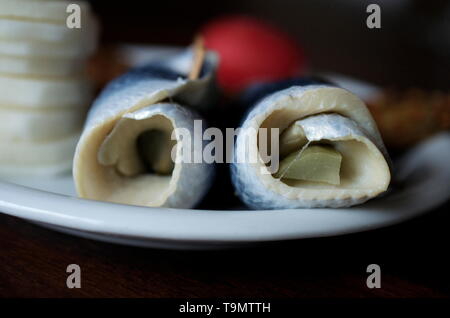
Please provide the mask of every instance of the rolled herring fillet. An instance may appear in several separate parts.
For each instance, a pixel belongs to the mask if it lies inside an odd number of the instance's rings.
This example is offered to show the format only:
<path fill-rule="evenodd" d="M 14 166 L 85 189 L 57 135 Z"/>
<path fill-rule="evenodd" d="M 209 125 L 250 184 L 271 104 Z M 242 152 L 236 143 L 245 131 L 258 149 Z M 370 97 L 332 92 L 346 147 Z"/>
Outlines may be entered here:
<path fill-rule="evenodd" d="M 40 109 L 48 108 L 72 107 L 75 105 L 84 105 L 90 102 L 92 95 L 91 86 L 87 78 L 82 77 L 76 78 L 61 78 L 57 79 L 53 78 L 39 77 L 34 78 L 17 76 L 9 76 L 0 74 L 0 107 L 19 107 Z"/>
<path fill-rule="evenodd" d="M 238 134 L 235 145 L 234 162 L 231 166 L 232 179 L 237 193 L 244 203 L 254 209 L 282 209 L 291 208 L 346 207 L 362 203 L 386 191 L 390 182 L 390 160 L 376 125 L 365 104 L 355 95 L 343 89 L 329 85 L 294 86 L 277 91 L 259 100 L 250 111 L 242 125 L 242 131 Z M 246 139 L 243 132 L 247 128 L 278 128 L 280 133 L 279 145 L 281 165 L 285 171 L 274 173 L 269 169 L 270 163 L 264 163 L 257 143 L 250 143 L 246 148 Z M 258 160 L 251 162 L 245 161 L 250 152 L 256 154 Z M 302 157 L 308 147 L 315 147 L 308 157 Z M 289 154 L 287 162 L 283 162 L 283 157 Z M 292 167 L 290 173 L 285 172 Z"/>
<path fill-rule="evenodd" d="M 169 138 L 176 127 L 190 132 L 194 137 L 194 120 L 200 117 L 186 107 L 199 108 L 209 106 L 214 86 L 214 73 L 217 61 L 215 55 L 208 53 L 199 79 L 189 81 L 185 76 L 189 71 L 193 58 L 192 51 L 188 50 L 180 55 L 162 60 L 150 65 L 133 70 L 109 84 L 94 103 L 76 150 L 73 171 L 76 188 L 80 197 L 90 199 L 142 206 L 160 206 L 176 208 L 189 208 L 195 206 L 209 189 L 213 174 L 213 166 L 204 162 L 198 163 L 179 162 L 182 154 L 189 153 L 193 155 L 202 149 L 192 146 L 188 139 L 177 135 L 176 142 Z M 170 156 L 173 148 L 177 159 L 174 164 Z"/>
<path fill-rule="evenodd" d="M 29 58 L 6 56 L 0 54 L 0 74 L 28 76 L 35 77 L 43 76 L 50 77 L 56 77 L 79 76 L 84 73 L 84 61 L 81 59 L 66 59 L 58 58 L 60 59 L 51 58 L 53 59 L 45 58 Z"/>
<path fill-rule="evenodd" d="M 10 108 L 0 107 L 0 116 L 2 123 L 0 126 L 0 140 L 7 140 L 11 142 L 20 141 L 44 141 L 53 140 L 79 132 L 82 128 L 87 110 L 87 106 L 81 106 L 69 108 L 61 108 L 49 110 L 38 110 L 14 107 Z"/>
<path fill-rule="evenodd" d="M 0 140 L 0 176 L 37 175 L 54 175 L 68 171 L 72 165 L 73 154 L 80 134 L 78 132 L 74 134 L 60 138 L 46 141 L 33 142 L 25 141 L 17 141 L 13 142 L 4 140 Z"/>

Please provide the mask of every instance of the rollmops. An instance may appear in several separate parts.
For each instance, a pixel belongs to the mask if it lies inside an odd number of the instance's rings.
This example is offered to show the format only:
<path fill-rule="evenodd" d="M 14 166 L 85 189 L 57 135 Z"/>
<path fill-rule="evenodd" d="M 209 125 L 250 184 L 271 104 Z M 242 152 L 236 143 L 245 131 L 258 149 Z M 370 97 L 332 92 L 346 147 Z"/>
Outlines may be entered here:
<path fill-rule="evenodd" d="M 134 69 L 110 83 L 94 103 L 76 150 L 73 169 L 75 184 L 79 196 L 84 198 L 126 204 L 146 206 L 160 206 L 178 208 L 191 208 L 197 204 L 209 188 L 213 174 L 213 166 L 204 162 L 196 163 L 174 162 L 170 152 L 174 149 L 175 159 L 180 157 L 184 151 L 203 151 L 189 146 L 188 141 L 178 137 L 172 141 L 172 132 L 176 129 L 186 129 L 194 135 L 194 119 L 201 119 L 195 110 L 208 107 L 214 94 L 214 75 L 218 58 L 212 53 L 207 53 L 200 75 L 196 80 L 187 78 L 193 59 L 193 51 L 189 49 L 173 57 L 168 57 L 145 66 Z"/>
<path fill-rule="evenodd" d="M 386 191 L 391 180 L 390 160 L 374 120 L 362 100 L 348 91 L 330 84 L 302 79 L 275 84 L 264 85 L 249 91 L 246 100 L 254 105 L 243 120 L 242 131 L 248 128 L 278 128 L 280 133 L 279 138 L 279 166 L 277 171 L 270 171 L 268 166 L 261 157 L 258 142 L 246 145 L 244 133 L 238 134 L 235 147 L 235 161 L 231 166 L 232 179 L 237 194 L 245 204 L 254 209 L 276 209 L 291 208 L 346 207 L 362 203 Z M 258 162 L 241 162 L 240 157 L 247 157 L 251 153 L 259 155 Z"/>

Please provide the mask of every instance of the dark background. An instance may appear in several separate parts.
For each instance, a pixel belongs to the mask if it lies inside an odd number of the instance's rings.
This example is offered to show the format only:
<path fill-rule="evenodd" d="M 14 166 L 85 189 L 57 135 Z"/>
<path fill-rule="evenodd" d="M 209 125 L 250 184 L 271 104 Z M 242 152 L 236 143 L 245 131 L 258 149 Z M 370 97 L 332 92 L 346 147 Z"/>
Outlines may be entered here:
<path fill-rule="evenodd" d="M 383 86 L 437 88 L 448 90 L 450 81 L 450 2 L 445 0 L 383 0 L 379 1 L 361 0 L 239 0 L 214 1 L 206 0 L 182 1 L 146 1 L 130 0 L 125 3 L 116 1 L 92 0 L 94 7 L 103 24 L 103 43 L 144 43 L 174 45 L 186 45 L 192 42 L 195 35 L 203 25 L 214 18 L 227 14 L 246 14 L 263 19 L 278 26 L 296 38 L 305 50 L 312 69 L 332 71 L 354 76 Z M 381 8 L 382 29 L 367 29 L 366 24 L 366 8 L 369 3 L 378 3 Z"/>
<path fill-rule="evenodd" d="M 281 243 L 273 243 L 251 249 L 208 252 L 168 251 L 117 246 L 68 236 L 50 231 L 9 216 L 0 215 L 0 296 L 15 297 L 228 297 L 236 296 L 269 297 L 396 297 L 450 297 L 450 278 L 448 254 L 450 216 L 448 204 L 424 216 L 397 226 L 370 232 L 333 238 L 314 239 Z M 245 13 L 268 20 L 292 34 L 304 47 L 313 70 L 333 71 L 361 78 L 385 86 L 433 88 L 448 90 L 450 77 L 450 6 L 448 1 L 361 1 L 355 0 L 335 1 L 314 0 L 306 1 L 282 0 L 172 1 L 132 1 L 120 2 L 92 0 L 93 5 L 103 24 L 102 44 L 143 43 L 174 45 L 188 45 L 200 27 L 210 19 L 228 13 Z M 367 3 L 379 3 L 382 8 L 382 30 L 368 30 L 365 25 Z M 77 290 L 66 289 L 66 266 L 73 263 L 80 264 L 82 271 L 82 288 Z M 367 266 L 373 263 L 380 264 L 382 271 L 382 288 L 373 290 L 366 288 Z"/>

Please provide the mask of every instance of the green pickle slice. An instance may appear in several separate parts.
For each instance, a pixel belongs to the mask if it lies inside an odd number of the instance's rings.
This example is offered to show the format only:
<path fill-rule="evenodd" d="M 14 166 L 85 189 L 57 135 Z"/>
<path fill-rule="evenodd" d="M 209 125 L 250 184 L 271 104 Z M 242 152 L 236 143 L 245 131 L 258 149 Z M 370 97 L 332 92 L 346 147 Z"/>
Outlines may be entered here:
<path fill-rule="evenodd" d="M 340 170 L 342 159 L 342 155 L 332 147 L 327 145 L 310 145 L 300 154 L 301 150 L 292 153 L 285 158 L 280 162 L 280 166 L 277 173 L 274 175 L 276 178 L 302 180 L 316 182 L 321 182 L 336 185 L 340 185 Z"/>

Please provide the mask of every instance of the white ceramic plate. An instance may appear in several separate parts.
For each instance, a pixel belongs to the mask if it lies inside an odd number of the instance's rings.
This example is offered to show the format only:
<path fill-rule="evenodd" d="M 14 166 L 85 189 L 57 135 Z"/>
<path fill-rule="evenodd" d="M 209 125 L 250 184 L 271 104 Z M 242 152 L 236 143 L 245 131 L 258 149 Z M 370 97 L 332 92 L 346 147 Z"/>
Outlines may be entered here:
<path fill-rule="evenodd" d="M 450 134 L 446 133 L 432 138 L 412 151 L 396 165 L 395 178 L 392 189 L 389 194 L 356 207 L 345 209 L 308 209 L 261 211 L 218 211 L 147 208 L 76 199 L 71 176 L 67 176 L 51 179 L 16 178 L 7 182 L 0 182 L 0 211 L 18 217 L 70 234 L 109 242 L 140 246 L 185 249 L 209 249 L 238 246 L 273 241 L 331 236 L 357 232 L 384 227 L 415 217 L 444 203 L 450 196 Z"/>

